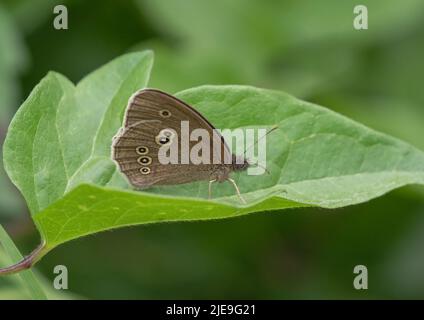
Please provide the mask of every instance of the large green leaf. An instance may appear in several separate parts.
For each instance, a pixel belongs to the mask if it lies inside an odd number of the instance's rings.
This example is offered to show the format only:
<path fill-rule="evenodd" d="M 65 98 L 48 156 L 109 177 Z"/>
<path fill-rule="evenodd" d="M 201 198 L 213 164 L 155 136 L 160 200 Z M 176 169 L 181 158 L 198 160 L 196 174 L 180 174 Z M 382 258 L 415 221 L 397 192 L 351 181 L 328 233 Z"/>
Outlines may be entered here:
<path fill-rule="evenodd" d="M 176 95 L 191 104 L 219 128 L 235 128 L 270 127 L 278 125 L 278 129 L 267 137 L 267 165 L 270 175 L 252 176 L 242 173 L 234 176 L 248 205 L 241 205 L 231 185 L 224 183 L 214 187 L 214 200 L 207 201 L 207 181 L 177 186 L 153 188 L 147 192 L 131 191 L 110 157 L 111 139 L 121 125 L 126 102 L 133 92 L 146 85 L 152 62 L 152 53 L 145 52 L 126 55 L 101 68 L 80 82 L 76 87 L 61 75 L 51 73 L 37 86 L 18 112 L 10 126 L 4 149 L 6 169 L 13 181 L 25 196 L 45 246 L 34 258 L 34 262 L 58 245 L 75 238 L 101 231 L 124 226 L 159 222 L 225 218 L 256 212 L 304 206 L 335 208 L 367 201 L 400 186 L 413 183 L 424 183 L 424 153 L 402 141 L 374 131 L 345 117 L 324 108 L 295 98 L 285 93 L 245 86 L 204 86 L 184 91 Z"/>
<path fill-rule="evenodd" d="M 12 122 L 4 146 L 4 163 L 11 179 L 18 187 L 24 195 L 32 214 L 39 212 L 60 198 L 73 187 L 83 182 L 90 182 L 103 185 L 111 179 L 115 166 L 110 157 L 110 141 L 120 126 L 127 99 L 134 91 L 147 85 L 153 58 L 152 53 L 148 52 L 129 54 L 119 58 L 85 78 L 76 87 L 64 77 L 56 73 L 51 72 L 39 83 L 17 113 Z"/>
<path fill-rule="evenodd" d="M 243 208 L 227 205 L 217 202 L 186 198 L 176 198 L 131 191 L 126 191 L 110 188 L 103 188 L 90 185 L 82 185 L 75 189 L 60 200 L 45 210 L 34 216 L 34 220 L 46 243 L 46 252 L 58 245 L 70 240 L 97 232 L 124 226 L 171 221 L 209 220 L 232 217 L 254 212 L 258 212 L 286 208 L 305 206 L 279 197 L 272 197 L 258 204 Z"/>
<path fill-rule="evenodd" d="M 178 96 L 196 107 L 220 128 L 229 128 L 278 125 L 280 129 L 268 136 L 268 149 L 267 153 L 268 167 L 272 176 L 263 175 L 258 177 L 241 174 L 238 178 L 244 192 L 249 192 L 245 197 L 253 202 L 260 201 L 271 195 L 277 194 L 296 202 L 330 208 L 341 207 L 366 201 L 395 188 L 410 183 L 424 183 L 424 153 L 417 149 L 399 140 L 374 131 L 334 112 L 313 104 L 302 101 L 284 93 L 248 87 L 238 86 L 215 87 L 211 86 L 192 89 L 182 92 Z M 167 187 L 162 189 L 186 195 L 193 194 L 193 190 L 181 188 Z M 226 190 L 220 189 L 223 195 L 233 194 L 230 185 Z"/>

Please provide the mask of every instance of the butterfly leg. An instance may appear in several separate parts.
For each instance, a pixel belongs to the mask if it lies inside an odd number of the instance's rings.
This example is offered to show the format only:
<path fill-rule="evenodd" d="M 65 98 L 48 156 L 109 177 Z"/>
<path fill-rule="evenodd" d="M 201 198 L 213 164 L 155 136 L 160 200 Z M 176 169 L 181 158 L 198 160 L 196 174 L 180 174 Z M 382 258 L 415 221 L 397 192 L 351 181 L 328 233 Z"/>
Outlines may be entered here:
<path fill-rule="evenodd" d="M 235 188 L 237 194 L 240 200 L 243 204 L 246 204 L 246 202 L 243 197 L 242 197 L 238 187 L 236 183 L 233 179 L 229 178 L 227 180 L 232 183 Z"/>
<path fill-rule="evenodd" d="M 208 195 L 209 194 L 208 198 L 209 200 L 211 199 L 212 191 L 212 183 L 216 182 L 216 179 L 209 181 L 209 186 L 208 191 L 209 191 Z"/>

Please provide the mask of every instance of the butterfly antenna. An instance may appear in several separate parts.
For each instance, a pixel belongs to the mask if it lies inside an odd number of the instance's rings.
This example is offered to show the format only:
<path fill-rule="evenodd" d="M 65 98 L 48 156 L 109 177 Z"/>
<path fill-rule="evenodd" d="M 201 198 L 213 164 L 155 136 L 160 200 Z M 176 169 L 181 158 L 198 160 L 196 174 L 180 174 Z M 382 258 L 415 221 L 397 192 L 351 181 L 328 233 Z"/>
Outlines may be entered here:
<path fill-rule="evenodd" d="M 256 163 L 252 163 L 251 165 L 260 167 L 260 168 L 264 169 L 267 174 L 270 174 L 270 171 L 268 169 L 261 165 L 257 162 Z"/>
<path fill-rule="evenodd" d="M 244 151 L 243 156 L 245 156 L 247 151 L 251 149 L 252 148 L 257 145 L 258 142 L 277 129 L 278 129 L 278 125 L 274 125 L 266 134 L 259 138 L 250 146 Z"/>

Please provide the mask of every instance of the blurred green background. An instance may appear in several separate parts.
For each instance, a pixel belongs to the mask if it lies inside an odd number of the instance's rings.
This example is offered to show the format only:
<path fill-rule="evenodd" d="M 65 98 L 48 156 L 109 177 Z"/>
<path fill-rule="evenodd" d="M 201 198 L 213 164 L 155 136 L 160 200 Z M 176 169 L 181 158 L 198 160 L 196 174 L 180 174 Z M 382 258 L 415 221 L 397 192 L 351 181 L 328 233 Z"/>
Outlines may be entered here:
<path fill-rule="evenodd" d="M 49 0 L 0 0 L 0 133 L 2 142 L 11 117 L 34 86 L 50 70 L 56 70 L 76 82 L 89 72 L 123 53 L 149 48 L 156 52 L 151 86 L 172 92 L 203 84 L 246 84 L 281 90 L 335 110 L 376 129 L 399 137 L 424 150 L 424 92 L 423 88 L 424 60 L 424 2 L 420 0 L 353 1 L 349 0 L 268 1 L 150 0 L 117 1 Z M 68 266 L 70 291 L 74 297 L 150 299 L 220 298 L 287 299 L 302 298 L 399 299 L 424 298 L 424 191 L 422 187 L 407 187 L 365 204 L 336 210 L 306 209 L 257 214 L 233 219 L 211 222 L 169 223 L 115 230 L 74 241 L 58 248 L 43 259 L 36 268 L 45 286 L 51 288 L 54 266 L 60 264 Z M 38 236 L 21 197 L 7 179 L 0 165 L 0 222 L 9 232 L 23 253 L 29 253 L 38 243 Z M 28 297 L 26 291 L 14 277 L 4 278 L 0 279 L 0 299 Z M 369 274 L 369 290 L 357 291 L 353 288 L 353 267 L 359 264 L 367 265 Z M 353 7 L 358 4 L 368 5 L 369 29 L 361 32 L 353 28 Z M 53 7 L 65 3 L 69 12 L 69 30 L 53 29 Z"/>

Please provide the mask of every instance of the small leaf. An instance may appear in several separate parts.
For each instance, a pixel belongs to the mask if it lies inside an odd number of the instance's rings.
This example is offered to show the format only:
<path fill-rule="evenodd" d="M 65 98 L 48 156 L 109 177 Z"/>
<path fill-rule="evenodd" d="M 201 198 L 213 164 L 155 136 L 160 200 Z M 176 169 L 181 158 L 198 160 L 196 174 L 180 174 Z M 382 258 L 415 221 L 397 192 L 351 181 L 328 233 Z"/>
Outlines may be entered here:
<path fill-rule="evenodd" d="M 249 176 L 245 172 L 233 175 L 248 205 L 242 207 L 230 183 L 215 185 L 213 201 L 207 201 L 207 181 L 175 186 L 156 187 L 144 192 L 131 191 L 110 157 L 111 139 L 121 125 L 126 102 L 133 92 L 146 85 L 152 61 L 152 53 L 146 52 L 123 56 L 90 75 L 76 86 L 58 74 L 50 73 L 36 88 L 18 112 L 10 127 L 4 150 L 7 172 L 27 199 L 44 245 L 30 257 L 34 263 L 43 255 L 64 242 L 93 233 L 118 227 L 167 221 L 181 221 L 226 218 L 257 212 L 305 206 L 336 208 L 364 202 L 407 184 L 424 182 L 424 153 L 402 141 L 377 132 L 327 109 L 295 98 L 285 93 L 245 86 L 205 86 L 182 91 L 177 96 L 192 105 L 208 118 L 218 129 L 250 128 L 279 126 L 277 130 L 267 136 L 267 165 L 270 175 Z"/>
<path fill-rule="evenodd" d="M 34 274 L 31 270 L 27 270 L 20 273 L 19 275 L 23 283 L 26 287 L 32 299 L 37 300 L 46 300 L 47 297 L 37 279 Z M 18 249 L 8 235 L 4 229 L 0 224 L 0 242 L 9 256 L 11 260 L 15 263 L 23 259 L 23 258 Z"/>

